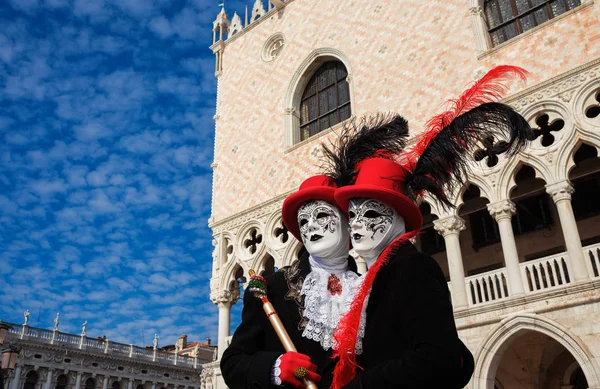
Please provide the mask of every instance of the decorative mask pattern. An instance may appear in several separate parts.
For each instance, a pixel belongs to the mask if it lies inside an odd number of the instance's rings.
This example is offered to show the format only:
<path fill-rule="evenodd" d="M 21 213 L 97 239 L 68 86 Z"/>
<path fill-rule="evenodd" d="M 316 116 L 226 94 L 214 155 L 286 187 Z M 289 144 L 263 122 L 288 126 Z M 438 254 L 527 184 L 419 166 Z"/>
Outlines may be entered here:
<path fill-rule="evenodd" d="M 321 227 L 321 231 L 324 235 L 328 231 L 332 233 L 335 232 L 336 221 L 339 223 L 339 218 L 331 205 L 323 200 L 315 200 L 313 201 L 309 201 L 301 206 L 298 211 L 298 221 L 301 234 L 303 239 L 310 239 L 310 232 L 309 223 L 312 222 Z"/>
<path fill-rule="evenodd" d="M 377 232 L 384 234 L 393 221 L 394 213 L 393 209 L 381 202 L 371 199 L 358 198 L 350 200 L 349 209 L 349 221 L 351 226 L 356 223 L 364 224 L 366 231 L 372 232 L 370 237 L 373 241 Z"/>
<path fill-rule="evenodd" d="M 346 216 L 342 213 L 338 207 L 324 200 L 312 200 L 305 203 L 298 209 L 297 216 L 299 229 L 303 243 L 306 249 L 313 258 L 318 258 L 329 260 L 342 258 L 347 259 L 349 243 L 349 235 L 346 228 L 347 222 Z"/>

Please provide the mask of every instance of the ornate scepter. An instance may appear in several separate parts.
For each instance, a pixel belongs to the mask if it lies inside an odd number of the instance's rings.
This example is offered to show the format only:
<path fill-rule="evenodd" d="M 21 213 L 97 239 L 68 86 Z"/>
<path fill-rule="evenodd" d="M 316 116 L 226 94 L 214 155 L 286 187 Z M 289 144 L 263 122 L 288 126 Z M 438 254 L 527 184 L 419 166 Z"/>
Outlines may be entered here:
<path fill-rule="evenodd" d="M 261 276 L 255 274 L 254 270 L 249 270 L 250 279 L 247 290 L 253 293 L 253 295 L 261 300 L 263 304 L 263 308 L 277 335 L 287 352 L 298 352 L 291 340 L 277 313 L 267 297 L 267 281 Z M 314 383 L 304 377 L 302 380 L 307 389 L 317 389 L 317 387 Z"/>

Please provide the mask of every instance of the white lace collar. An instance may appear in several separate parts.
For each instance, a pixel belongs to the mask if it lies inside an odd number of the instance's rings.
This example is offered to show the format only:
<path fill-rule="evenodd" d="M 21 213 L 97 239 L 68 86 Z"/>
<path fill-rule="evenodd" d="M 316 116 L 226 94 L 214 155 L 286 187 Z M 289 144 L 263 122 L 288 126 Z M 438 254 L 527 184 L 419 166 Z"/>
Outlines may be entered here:
<path fill-rule="evenodd" d="M 301 336 L 320 343 L 324 350 L 328 350 L 334 346 L 333 334 L 339 323 L 341 317 L 348 311 L 363 279 L 351 270 L 336 270 L 330 271 L 317 267 L 313 267 L 311 272 L 307 275 L 302 286 L 301 295 L 305 295 L 304 306 L 304 317 L 309 320 Z M 362 315 L 356 349 L 357 354 L 362 353 L 362 339 L 364 335 L 365 324 L 363 319 L 367 316 Z M 341 286 L 341 292 L 337 293 L 330 291 L 328 287 L 329 279 L 333 275 L 338 279 Z"/>

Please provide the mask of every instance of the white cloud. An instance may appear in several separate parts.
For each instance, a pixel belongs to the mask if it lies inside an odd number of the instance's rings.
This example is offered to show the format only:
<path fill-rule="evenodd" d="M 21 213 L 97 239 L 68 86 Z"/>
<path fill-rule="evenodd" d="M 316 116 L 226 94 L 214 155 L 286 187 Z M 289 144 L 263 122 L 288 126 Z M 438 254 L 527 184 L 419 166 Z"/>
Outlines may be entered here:
<path fill-rule="evenodd" d="M 56 180 L 52 180 L 40 179 L 31 182 L 29 187 L 31 191 L 41 196 L 50 195 L 57 193 L 63 193 L 67 190 L 67 186 L 65 182 L 61 179 Z"/>
<path fill-rule="evenodd" d="M 74 127 L 75 136 L 78 140 L 85 141 L 94 141 L 105 137 L 110 135 L 110 130 L 101 124 L 92 122 L 78 126 Z"/>
<path fill-rule="evenodd" d="M 110 200 L 104 191 L 100 190 L 95 190 L 92 198 L 88 201 L 88 205 L 90 209 L 99 214 L 114 213 L 120 211 L 121 207 L 119 203 L 115 203 Z"/>
<path fill-rule="evenodd" d="M 149 26 L 150 30 L 152 31 L 162 38 L 167 38 L 173 34 L 173 29 L 171 25 L 170 21 L 163 16 L 157 16 L 150 21 Z"/>

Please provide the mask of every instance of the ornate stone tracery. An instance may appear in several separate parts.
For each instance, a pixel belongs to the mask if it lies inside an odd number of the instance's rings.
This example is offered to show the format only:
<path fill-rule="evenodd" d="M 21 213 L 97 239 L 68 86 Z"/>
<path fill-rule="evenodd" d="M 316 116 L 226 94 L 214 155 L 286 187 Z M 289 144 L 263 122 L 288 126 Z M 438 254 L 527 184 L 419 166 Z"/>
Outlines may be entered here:
<path fill-rule="evenodd" d="M 269 38 L 265 43 L 262 50 L 261 57 L 264 62 L 270 62 L 276 59 L 282 52 L 284 48 L 285 43 L 285 39 L 282 33 L 276 33 Z"/>

